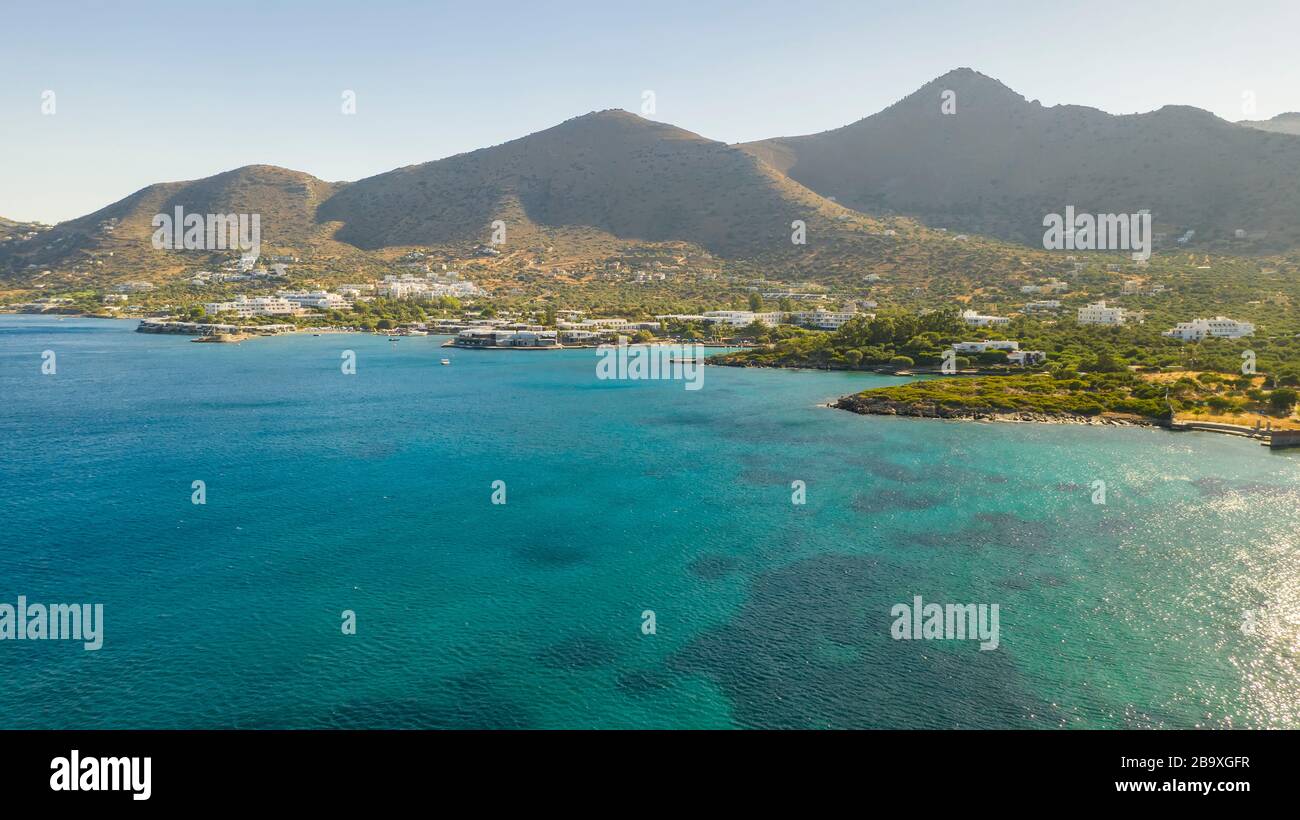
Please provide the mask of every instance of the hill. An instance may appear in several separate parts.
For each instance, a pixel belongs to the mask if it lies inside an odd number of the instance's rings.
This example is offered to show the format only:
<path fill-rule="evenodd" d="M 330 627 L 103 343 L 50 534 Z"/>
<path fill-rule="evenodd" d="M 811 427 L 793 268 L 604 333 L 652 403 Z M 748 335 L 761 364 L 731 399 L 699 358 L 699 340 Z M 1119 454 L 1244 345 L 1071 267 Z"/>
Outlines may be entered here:
<path fill-rule="evenodd" d="M 1278 115 L 1270 120 L 1252 121 L 1239 121 L 1237 125 L 1270 132 L 1294 135 L 1300 135 L 1300 112 L 1288 112 Z"/>
<path fill-rule="evenodd" d="M 154 217 L 158 214 L 173 215 L 178 206 L 187 214 L 259 214 L 262 253 L 329 256 L 355 256 L 356 251 L 329 238 L 333 227 L 317 223 L 316 207 L 341 187 L 303 173 L 273 166 L 255 164 L 194 181 L 155 183 L 86 216 L 63 222 L 34 237 L 9 247 L 0 264 L 13 272 L 33 267 L 53 269 L 57 280 L 115 280 L 148 274 L 162 279 L 196 265 L 216 265 L 239 254 L 235 251 L 158 250 L 153 247 Z"/>
<path fill-rule="evenodd" d="M 350 184 L 321 206 L 320 218 L 341 223 L 336 238 L 363 248 L 487 244 L 495 219 L 506 222 L 506 249 L 564 239 L 612 248 L 622 240 L 687 242 L 725 256 L 742 256 L 790 248 L 791 220 L 800 219 L 823 227 L 847 211 L 793 182 L 747 153 L 670 125 L 645 120 L 627 112 L 613 110 L 590 113 L 520 139 L 441 160 L 395 170 Z"/>

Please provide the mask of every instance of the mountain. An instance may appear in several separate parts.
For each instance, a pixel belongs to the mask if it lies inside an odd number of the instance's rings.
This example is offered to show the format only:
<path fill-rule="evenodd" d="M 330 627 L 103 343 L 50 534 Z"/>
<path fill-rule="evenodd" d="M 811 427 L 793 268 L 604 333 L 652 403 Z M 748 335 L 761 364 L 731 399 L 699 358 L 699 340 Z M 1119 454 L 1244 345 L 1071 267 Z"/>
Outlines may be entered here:
<path fill-rule="evenodd" d="M 942 76 L 887 109 L 849 125 L 814 135 L 770 139 L 739 146 L 813 191 L 866 213 L 906 213 L 934 225 L 988 234 L 1040 246 L 1043 216 L 1073 205 L 1081 213 L 1132 213 L 1149 207 L 1158 231 L 1197 230 L 1197 241 L 1229 240 L 1236 229 L 1267 232 L 1267 245 L 1290 248 L 1300 243 L 1300 172 L 1300 140 L 1233 124 L 1193 107 L 1167 106 L 1151 113 L 1119 116 L 1072 104 L 1047 107 L 1023 97 L 992 78 L 963 67 Z M 954 113 L 943 113 L 946 91 L 953 91 Z"/>
<path fill-rule="evenodd" d="M 581 229 L 589 240 L 685 241 L 719 254 L 734 256 L 790 247 L 791 220 L 828 225 L 846 210 L 807 190 L 745 152 L 670 125 L 649 121 L 624 111 L 608 110 L 577 117 L 554 127 L 500 145 L 384 173 L 348 185 L 320 207 L 320 219 L 342 223 L 336 238 L 363 248 L 488 242 L 495 219 L 506 222 L 506 249 L 537 241 L 551 229 Z"/>
<path fill-rule="evenodd" d="M 1287 112 L 1276 116 L 1270 120 L 1252 121 L 1239 121 L 1236 125 L 1277 133 L 1300 135 L 1300 112 Z"/>
<path fill-rule="evenodd" d="M 154 249 L 151 239 L 156 229 L 152 223 L 156 214 L 173 215 L 178 206 L 187 214 L 259 214 L 262 251 L 302 254 L 352 255 L 356 250 L 335 242 L 329 236 L 333 227 L 320 224 L 316 218 L 317 205 L 337 191 L 341 184 L 322 181 L 308 174 L 268 165 L 252 165 L 193 181 L 159 183 L 148 186 L 98 211 L 57 225 L 11 250 L 16 267 L 31 265 L 84 272 L 96 267 L 96 273 L 112 278 L 116 271 L 128 279 L 146 270 L 163 276 L 196 264 L 208 264 L 237 255 L 237 250 L 213 252 Z"/>
<path fill-rule="evenodd" d="M 302 256 L 296 273 L 354 278 L 393 271 L 404 251 L 422 249 L 458 266 L 469 265 L 480 279 L 500 284 L 516 277 L 620 270 L 621 260 L 640 268 L 652 257 L 670 265 L 715 270 L 725 260 L 736 276 L 762 278 L 769 273 L 808 281 L 860 283 L 865 273 L 904 274 L 917 285 L 970 268 L 995 276 L 1037 264 L 1028 249 L 932 230 L 908 218 L 876 219 L 851 210 L 812 191 L 749 152 L 622 111 L 600 111 L 503 144 L 346 183 L 331 183 L 288 169 L 257 164 L 196 181 L 154 184 L 100 210 L 0 248 L 0 270 L 16 281 L 39 274 L 43 283 L 68 285 L 142 278 L 160 283 L 233 259 L 235 251 L 154 250 L 152 220 L 181 206 L 187 214 L 260 214 L 263 253 Z M 498 219 L 506 233 L 495 254 L 479 254 L 478 245 L 491 243 Z M 791 241 L 801 231 L 807 242 Z"/>

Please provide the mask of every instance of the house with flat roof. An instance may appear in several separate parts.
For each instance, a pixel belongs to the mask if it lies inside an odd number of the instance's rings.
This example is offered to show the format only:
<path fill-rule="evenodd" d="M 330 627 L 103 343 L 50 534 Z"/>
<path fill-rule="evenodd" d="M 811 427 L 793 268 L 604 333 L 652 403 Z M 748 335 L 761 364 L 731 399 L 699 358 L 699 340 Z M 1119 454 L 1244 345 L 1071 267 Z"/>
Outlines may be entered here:
<path fill-rule="evenodd" d="M 1005 325 L 1010 323 L 1011 318 L 980 314 L 974 310 L 968 309 L 962 312 L 961 317 L 966 324 L 975 327 L 987 327 L 992 326 Z"/>
<path fill-rule="evenodd" d="M 1107 306 L 1105 300 L 1078 308 L 1077 317 L 1077 323 L 1082 324 L 1118 326 L 1125 324 L 1129 317 L 1128 312 L 1123 308 Z"/>
<path fill-rule="evenodd" d="M 1253 335 L 1255 328 L 1252 323 L 1234 320 L 1221 316 L 1217 316 L 1212 319 L 1195 319 L 1190 322 L 1179 323 L 1172 329 L 1162 333 L 1162 335 L 1179 339 L 1183 341 L 1197 341 L 1206 337 L 1237 338 Z"/>
<path fill-rule="evenodd" d="M 1015 351 L 1019 349 L 1019 342 L 1012 340 L 984 340 L 980 341 L 959 342 L 952 345 L 952 349 L 958 353 L 981 353 L 993 350 Z"/>

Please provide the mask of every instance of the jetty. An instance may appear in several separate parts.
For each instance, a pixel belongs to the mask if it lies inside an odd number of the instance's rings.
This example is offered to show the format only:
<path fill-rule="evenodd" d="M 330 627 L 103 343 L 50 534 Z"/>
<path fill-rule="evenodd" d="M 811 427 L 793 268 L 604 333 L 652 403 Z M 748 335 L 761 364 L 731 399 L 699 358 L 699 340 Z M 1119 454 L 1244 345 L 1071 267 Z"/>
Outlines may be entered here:
<path fill-rule="evenodd" d="M 1262 445 L 1275 449 L 1279 449 L 1300 446 L 1300 429 L 1274 429 L 1271 421 L 1264 424 L 1257 422 L 1254 426 L 1238 425 L 1216 422 L 1188 421 L 1173 420 L 1168 428 L 1175 431 L 1193 431 L 1214 432 L 1259 440 Z"/>

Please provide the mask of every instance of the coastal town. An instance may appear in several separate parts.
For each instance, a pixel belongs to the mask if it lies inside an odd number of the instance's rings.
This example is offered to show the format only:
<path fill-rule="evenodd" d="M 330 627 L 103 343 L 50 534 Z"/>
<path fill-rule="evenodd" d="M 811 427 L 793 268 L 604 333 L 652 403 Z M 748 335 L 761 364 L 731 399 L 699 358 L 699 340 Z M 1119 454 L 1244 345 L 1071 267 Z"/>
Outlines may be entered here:
<path fill-rule="evenodd" d="M 371 333 L 393 340 L 433 335 L 441 346 L 471 350 L 536 351 L 589 348 L 625 341 L 635 344 L 688 343 L 738 351 L 711 356 L 710 364 L 868 371 L 903 376 L 947 376 L 969 381 L 977 396 L 930 382 L 900 390 L 922 416 L 945 403 L 956 417 L 1002 417 L 997 404 L 1017 407 L 1021 418 L 1138 419 L 1237 433 L 1277 432 L 1279 442 L 1300 425 L 1287 399 L 1300 384 L 1297 337 L 1280 311 L 1294 282 L 1286 270 L 1238 259 L 1163 255 L 1122 262 L 1107 254 L 1067 255 L 1006 278 L 969 275 L 963 289 L 947 284 L 931 294 L 908 277 L 867 272 L 846 281 L 822 281 L 727 265 L 708 257 L 644 255 L 566 273 L 583 277 L 558 288 L 522 287 L 535 278 L 526 268 L 502 275 L 512 262 L 484 244 L 460 259 L 416 249 L 392 258 L 386 269 L 350 277 L 345 269 L 321 277 L 319 261 L 294 253 L 234 253 L 209 269 L 194 269 L 169 283 L 138 275 L 95 290 L 43 295 L 7 305 L 13 312 L 71 314 L 138 319 L 138 332 L 186 335 L 203 343 L 234 343 L 283 334 Z M 1246 284 L 1239 296 L 1208 301 L 1193 296 L 1217 285 L 1221 267 Z M 853 401 L 852 409 L 905 407 L 894 397 L 887 402 Z M 1249 379 L 1205 381 L 1250 367 Z M 1092 399 L 1078 401 L 1078 385 L 1090 385 Z M 1050 378 L 1048 383 L 1017 381 L 1027 377 Z M 1176 380 L 1167 392 L 1156 380 Z"/>
<path fill-rule="evenodd" d="M 368 303 L 407 302 L 437 309 L 441 316 L 423 321 L 389 322 L 372 330 L 395 336 L 423 333 L 458 333 L 457 343 L 469 347 L 545 347 L 590 345 L 626 332 L 658 333 L 672 326 L 704 328 L 710 338 L 721 341 L 743 328 L 789 326 L 832 333 L 854 318 L 874 319 L 880 302 L 870 295 L 874 289 L 888 295 L 878 274 L 863 276 L 864 295 L 844 294 L 835 307 L 836 294 L 823 287 L 794 288 L 760 279 L 744 287 L 750 309 L 708 309 L 695 312 L 666 312 L 640 318 L 589 315 L 588 311 L 555 307 L 496 311 L 490 317 L 475 309 L 455 311 L 464 303 L 503 301 L 496 295 L 443 264 L 436 273 L 420 251 L 399 258 L 397 267 L 425 272 L 388 274 L 374 281 L 311 287 L 275 288 L 275 283 L 293 283 L 289 267 L 303 261 L 295 255 L 273 254 L 262 267 L 256 254 L 239 254 L 214 271 L 197 270 L 183 280 L 193 289 L 240 287 L 242 292 L 189 305 L 152 307 L 141 298 L 157 292 L 155 283 L 143 280 L 122 281 L 103 292 L 98 310 L 87 314 L 85 302 L 53 295 L 7 305 L 13 312 L 129 316 L 142 318 L 141 332 L 172 332 L 211 336 L 234 332 L 269 335 L 311 328 L 311 318 L 331 314 L 347 314 Z M 1007 316 L 964 307 L 960 315 L 964 324 L 974 329 L 1008 329 L 1017 316 L 1055 325 L 1064 306 L 1062 298 L 1076 286 L 1057 277 L 1017 286 L 1019 295 L 1057 297 L 1027 300 Z M 1217 315 L 1178 322 L 1163 335 L 1190 342 L 1212 337 L 1240 338 L 1254 334 L 1254 324 Z M 1146 322 L 1146 312 L 1100 300 L 1077 306 L 1076 324 L 1115 327 Z M 1119 297 L 1152 296 L 1169 293 L 1165 284 L 1126 277 L 1119 288 Z M 664 281 L 674 271 L 654 261 L 651 273 L 630 271 L 631 282 Z M 1067 257 L 1072 274 L 1083 270 L 1083 264 L 1073 256 Z"/>

